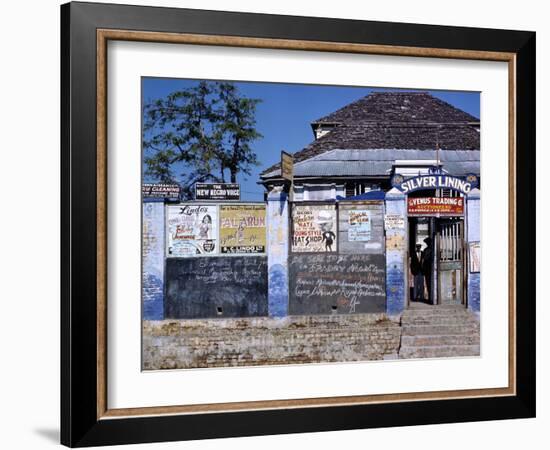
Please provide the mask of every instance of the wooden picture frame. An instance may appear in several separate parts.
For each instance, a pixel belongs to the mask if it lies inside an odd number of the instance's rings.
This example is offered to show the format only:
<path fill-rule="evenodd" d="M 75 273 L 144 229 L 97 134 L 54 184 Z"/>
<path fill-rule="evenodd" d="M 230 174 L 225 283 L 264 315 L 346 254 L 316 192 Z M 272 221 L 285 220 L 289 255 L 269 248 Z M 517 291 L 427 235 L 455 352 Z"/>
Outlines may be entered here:
<path fill-rule="evenodd" d="M 69 3 L 61 7 L 61 143 L 61 205 L 61 443 L 71 447 L 319 431 L 535 417 L 535 33 L 530 32 L 332 19 L 85 3 Z M 107 42 L 111 40 L 153 42 L 313 51 L 504 61 L 509 67 L 509 258 L 509 384 L 507 388 L 301 399 L 171 406 L 110 410 L 107 400 L 106 318 L 107 230 L 106 226 L 107 132 L 106 102 Z"/>

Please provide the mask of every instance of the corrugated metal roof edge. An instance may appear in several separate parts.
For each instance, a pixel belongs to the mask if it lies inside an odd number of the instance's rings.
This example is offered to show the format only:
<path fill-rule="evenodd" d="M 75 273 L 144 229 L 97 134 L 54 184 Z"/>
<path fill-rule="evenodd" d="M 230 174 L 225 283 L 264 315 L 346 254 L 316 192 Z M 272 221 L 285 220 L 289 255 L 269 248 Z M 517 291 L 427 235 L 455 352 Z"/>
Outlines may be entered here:
<path fill-rule="evenodd" d="M 436 152 L 436 150 L 408 149 L 392 149 L 376 148 L 354 149 L 347 149 L 333 149 L 318 155 L 316 155 L 303 161 L 296 162 L 294 166 L 299 166 L 311 161 L 322 161 L 329 162 L 327 161 L 339 162 L 334 160 L 326 160 L 321 157 L 339 151 L 352 151 L 356 152 L 369 151 L 377 151 L 390 152 L 394 151 L 413 152 Z M 269 172 L 260 174 L 261 179 L 271 178 L 280 175 L 280 168 Z M 441 150 L 441 156 L 446 152 L 480 153 L 480 150 L 473 150 L 458 149 L 454 150 Z M 387 161 L 395 161 L 395 158 L 391 159 L 377 159 L 376 162 Z M 367 160 L 363 159 L 351 160 L 347 159 L 346 161 L 359 161 L 363 162 Z M 474 160 L 466 160 L 469 161 L 476 161 Z"/>

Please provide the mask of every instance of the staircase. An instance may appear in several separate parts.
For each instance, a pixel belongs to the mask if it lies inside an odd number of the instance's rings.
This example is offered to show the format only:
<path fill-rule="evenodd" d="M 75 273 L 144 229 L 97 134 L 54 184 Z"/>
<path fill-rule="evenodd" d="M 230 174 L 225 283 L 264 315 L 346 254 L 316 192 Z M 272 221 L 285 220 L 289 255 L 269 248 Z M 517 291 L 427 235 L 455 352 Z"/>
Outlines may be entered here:
<path fill-rule="evenodd" d="M 431 305 L 420 303 L 413 303 L 403 314 L 401 320 L 402 330 L 400 348 L 398 354 L 400 358 L 430 358 L 476 356 L 480 356 L 480 330 L 478 318 L 462 306 L 448 305 Z"/>

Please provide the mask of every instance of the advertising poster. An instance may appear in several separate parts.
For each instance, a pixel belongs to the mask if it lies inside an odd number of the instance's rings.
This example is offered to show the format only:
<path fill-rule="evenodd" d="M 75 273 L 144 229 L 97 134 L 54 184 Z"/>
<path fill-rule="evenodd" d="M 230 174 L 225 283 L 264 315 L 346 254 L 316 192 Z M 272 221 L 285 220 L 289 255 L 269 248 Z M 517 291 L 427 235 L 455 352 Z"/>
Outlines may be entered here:
<path fill-rule="evenodd" d="M 337 221 L 335 205 L 294 205 L 292 213 L 293 228 L 292 235 L 292 252 L 336 252 L 337 237 L 336 233 L 337 229 L 336 224 Z"/>
<path fill-rule="evenodd" d="M 212 255 L 218 253 L 217 242 L 217 235 L 218 213 L 216 205 L 185 204 L 181 204 L 167 207 L 167 257 L 188 257 L 200 255 Z"/>
<path fill-rule="evenodd" d="M 242 204 L 240 205 L 220 205 L 220 245 L 221 253 L 226 254 L 251 254 L 265 253 L 266 247 L 266 209 L 265 205 Z"/>
<path fill-rule="evenodd" d="M 170 200 L 175 201 L 179 200 L 180 188 L 178 184 L 152 183 L 143 183 L 142 186 L 142 198 L 147 199 Z"/>
<path fill-rule="evenodd" d="M 349 210 L 349 216 L 348 241 L 369 241 L 371 238 L 371 212 L 368 210 Z"/>
<path fill-rule="evenodd" d="M 445 198 L 427 197 L 421 197 L 417 198 L 408 198 L 408 212 L 409 216 L 421 215 L 426 216 L 460 216 L 464 215 L 464 198 L 460 197 Z"/>

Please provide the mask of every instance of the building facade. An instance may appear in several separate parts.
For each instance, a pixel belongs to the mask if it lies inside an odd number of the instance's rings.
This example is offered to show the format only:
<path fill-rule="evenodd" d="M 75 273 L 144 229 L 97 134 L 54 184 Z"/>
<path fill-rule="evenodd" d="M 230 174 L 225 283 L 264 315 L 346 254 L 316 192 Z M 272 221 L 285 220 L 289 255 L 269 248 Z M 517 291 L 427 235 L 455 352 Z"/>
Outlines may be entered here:
<path fill-rule="evenodd" d="M 478 119 L 427 93 L 381 92 L 371 94 L 311 124 L 314 138 L 312 143 L 294 154 L 293 183 L 282 178 L 279 164 L 262 172 L 261 181 L 267 190 L 268 221 L 280 222 L 288 210 L 290 254 L 284 255 L 289 267 L 279 268 L 278 278 L 287 277 L 290 286 L 288 294 L 289 313 L 367 312 L 385 310 L 388 315 L 399 315 L 416 300 L 431 304 L 462 305 L 472 311 L 479 313 L 480 274 L 479 269 L 480 245 L 479 210 L 480 204 L 480 123 Z M 370 291 L 383 292 L 383 297 L 366 295 L 367 287 L 361 285 L 359 299 L 341 294 L 344 290 L 353 291 L 351 284 L 344 285 L 337 298 L 330 298 L 330 308 L 319 308 L 326 300 L 317 294 L 321 290 L 327 292 L 339 282 L 329 276 L 325 286 L 317 284 L 318 291 L 304 290 L 310 305 L 301 309 L 296 306 L 305 303 L 299 299 L 308 279 L 319 279 L 316 262 L 306 265 L 304 259 L 330 265 L 329 253 L 338 263 L 353 256 L 362 266 L 377 267 L 377 274 L 384 277 L 384 285 L 370 286 Z M 314 209 L 333 208 L 335 217 L 333 248 L 313 247 L 303 252 L 292 242 L 309 234 L 300 224 Z M 361 283 L 346 272 L 338 278 Z M 363 273 L 363 279 L 380 279 L 371 273 Z M 326 243 L 321 231 L 319 240 Z M 278 203 L 289 204 L 282 208 Z"/>
<path fill-rule="evenodd" d="M 162 202 L 143 198 L 143 316 L 145 320 L 265 317 L 372 314 L 396 317 L 415 303 L 460 305 L 476 313 L 480 311 L 479 228 L 480 194 L 480 123 L 478 119 L 427 93 L 381 92 L 371 94 L 311 124 L 313 133 L 313 142 L 293 155 L 293 182 L 282 176 L 280 164 L 263 171 L 259 181 L 265 188 L 265 203 L 211 201 Z"/>

